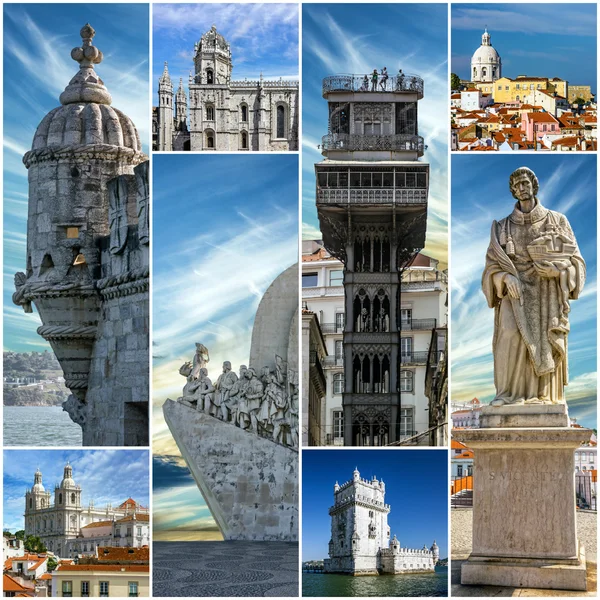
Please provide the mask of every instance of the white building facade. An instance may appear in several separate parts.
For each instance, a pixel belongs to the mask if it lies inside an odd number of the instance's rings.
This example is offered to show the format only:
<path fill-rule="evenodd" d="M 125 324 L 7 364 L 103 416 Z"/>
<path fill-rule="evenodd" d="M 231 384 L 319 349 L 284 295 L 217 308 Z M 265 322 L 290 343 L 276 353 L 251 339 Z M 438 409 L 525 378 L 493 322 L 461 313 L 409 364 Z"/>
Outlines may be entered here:
<path fill-rule="evenodd" d="M 329 543 L 329 559 L 324 560 L 324 572 L 329 573 L 338 573 L 354 575 L 374 575 L 386 573 L 394 574 L 422 572 L 433 572 L 439 559 L 439 550 L 435 541 L 428 550 L 425 546 L 421 550 L 402 548 L 395 535 L 390 541 L 390 529 L 388 525 L 388 515 L 391 509 L 385 502 L 385 484 L 374 476 L 370 481 L 360 477 L 359 471 L 355 469 L 351 480 L 341 485 L 336 482 L 334 489 L 334 505 L 328 510 L 331 517 L 331 539 Z"/>
<path fill-rule="evenodd" d="M 142 530 L 138 536 L 138 529 L 131 529 L 136 533 L 129 538 L 132 547 L 140 547 L 149 543 L 149 509 L 129 499 L 114 508 L 110 503 L 105 507 L 95 507 L 92 501 L 87 507 L 82 506 L 81 499 L 82 489 L 73 481 L 71 465 L 67 464 L 64 468 L 64 476 L 61 484 L 55 487 L 53 502 L 50 491 L 46 491 L 42 482 L 42 473 L 37 469 L 34 478 L 34 486 L 25 493 L 25 536 L 34 535 L 40 538 L 50 552 L 58 557 L 67 558 L 82 554 L 93 554 L 98 546 L 114 546 L 118 545 L 125 546 L 115 534 L 121 535 L 121 523 L 126 524 L 128 517 L 138 516 Z M 127 535 L 127 524 L 124 531 Z"/>
<path fill-rule="evenodd" d="M 440 351 L 444 349 L 447 324 L 447 273 L 438 269 L 438 262 L 431 258 L 420 254 L 402 276 L 400 303 L 401 340 L 399 385 L 401 397 L 400 418 L 400 439 L 406 439 L 426 431 L 429 427 L 429 401 L 425 393 L 425 379 L 432 335 L 435 329 L 436 344 Z M 343 335 L 345 324 L 343 274 L 343 264 L 332 256 L 316 241 L 304 241 L 302 267 L 302 299 L 305 307 L 317 315 L 326 344 L 328 356 L 324 359 L 324 370 L 326 378 L 326 390 L 322 440 L 320 445 L 344 445 L 344 416 L 342 402 L 345 378 L 344 374 Z"/>
<path fill-rule="evenodd" d="M 174 98 L 174 88 L 166 62 L 158 85 L 159 107 L 153 114 L 157 122 L 153 123 L 153 128 L 158 134 L 155 150 L 164 151 L 291 151 L 298 150 L 298 106 L 299 82 L 285 79 L 265 80 L 261 74 L 256 80 L 232 80 L 233 63 L 230 45 L 214 26 L 204 34 L 194 48 L 194 75 L 190 75 L 187 96 L 181 79 Z"/>

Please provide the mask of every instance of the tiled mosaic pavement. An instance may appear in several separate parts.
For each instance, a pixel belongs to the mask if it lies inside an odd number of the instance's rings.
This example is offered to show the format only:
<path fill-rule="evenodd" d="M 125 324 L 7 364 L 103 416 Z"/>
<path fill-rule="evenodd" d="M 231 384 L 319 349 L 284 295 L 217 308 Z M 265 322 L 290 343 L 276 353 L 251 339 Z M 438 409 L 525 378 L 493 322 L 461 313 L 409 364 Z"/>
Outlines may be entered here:
<path fill-rule="evenodd" d="M 153 595 L 159 597 L 231 596 L 236 597 L 298 597 L 299 590 L 298 544 L 282 542 L 154 542 L 153 547 Z"/>

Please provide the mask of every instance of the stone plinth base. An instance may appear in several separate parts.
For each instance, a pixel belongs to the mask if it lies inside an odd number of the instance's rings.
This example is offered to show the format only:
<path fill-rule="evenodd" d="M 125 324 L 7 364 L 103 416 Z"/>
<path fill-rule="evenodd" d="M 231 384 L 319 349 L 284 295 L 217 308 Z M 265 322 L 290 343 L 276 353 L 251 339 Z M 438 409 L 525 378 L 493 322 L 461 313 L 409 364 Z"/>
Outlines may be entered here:
<path fill-rule="evenodd" d="M 490 558 L 475 556 L 471 555 L 467 561 L 462 565 L 461 574 L 461 585 L 485 585 L 529 588 L 587 591 L 585 551 L 581 546 L 578 560 L 542 560 L 538 559 Z"/>
<path fill-rule="evenodd" d="M 453 431 L 453 438 L 462 442 L 474 451 L 473 494 L 473 526 L 472 555 L 463 566 L 463 583 L 556 589 L 567 589 L 576 580 L 578 586 L 585 585 L 585 564 L 580 553 L 576 529 L 574 451 L 584 442 L 589 441 L 592 431 L 581 428 L 551 427 L 531 428 L 485 428 Z M 581 565 L 581 578 L 577 573 L 577 565 Z M 578 590 L 586 587 L 572 587 Z"/>
<path fill-rule="evenodd" d="M 190 406 L 168 399 L 162 407 L 165 420 L 181 453 L 225 539 L 226 540 L 279 541 L 298 541 L 298 452 L 201 412 Z"/>
<path fill-rule="evenodd" d="M 480 428 L 516 428 L 539 427 L 569 427 L 569 420 L 566 403 L 560 404 L 532 404 L 522 405 L 486 406 L 482 407 L 480 415 Z"/>

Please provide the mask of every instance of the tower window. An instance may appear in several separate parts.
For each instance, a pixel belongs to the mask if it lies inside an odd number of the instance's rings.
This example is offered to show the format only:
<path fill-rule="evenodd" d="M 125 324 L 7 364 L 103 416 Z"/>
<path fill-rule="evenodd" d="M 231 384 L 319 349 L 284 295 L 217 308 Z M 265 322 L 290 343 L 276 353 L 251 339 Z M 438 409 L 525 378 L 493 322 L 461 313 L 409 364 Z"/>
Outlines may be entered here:
<path fill-rule="evenodd" d="M 67 227 L 66 230 L 66 235 L 67 239 L 77 239 L 79 236 L 79 228 L 77 227 Z"/>
<path fill-rule="evenodd" d="M 206 72 L 206 78 L 207 84 L 213 84 L 213 82 L 214 78 L 212 69 L 207 69 Z"/>
<path fill-rule="evenodd" d="M 60 493 L 59 496 L 58 500 L 60 505 L 61 503 L 62 505 L 62 493 Z"/>
<path fill-rule="evenodd" d="M 276 138 L 285 138 L 285 108 L 281 105 L 277 105 L 277 127 Z"/>
<path fill-rule="evenodd" d="M 212 106 L 207 106 L 206 109 L 206 120 L 210 121 L 214 121 L 215 119 L 214 111 L 214 107 Z"/>
<path fill-rule="evenodd" d="M 247 134 L 246 132 L 242 132 L 241 135 L 241 148 L 244 149 L 248 149 L 248 145 Z"/>
<path fill-rule="evenodd" d="M 207 148 L 212 149 L 214 149 L 215 146 L 214 141 L 214 136 L 211 134 L 207 134 Z"/>
<path fill-rule="evenodd" d="M 71 503 L 74 504 L 75 504 L 76 498 L 75 493 L 72 493 L 71 496 Z"/>
<path fill-rule="evenodd" d="M 242 105 L 241 108 L 241 121 L 243 122 L 247 122 L 248 120 L 248 108 L 246 105 Z"/>

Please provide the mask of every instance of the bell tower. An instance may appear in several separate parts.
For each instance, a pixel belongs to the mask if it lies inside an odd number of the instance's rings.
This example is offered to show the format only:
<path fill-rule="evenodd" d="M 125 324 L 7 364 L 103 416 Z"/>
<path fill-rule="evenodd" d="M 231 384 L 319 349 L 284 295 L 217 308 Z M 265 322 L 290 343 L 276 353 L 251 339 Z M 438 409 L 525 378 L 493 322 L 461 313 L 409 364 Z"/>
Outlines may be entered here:
<path fill-rule="evenodd" d="M 213 25 L 210 30 L 201 37 L 200 41 L 195 44 L 194 53 L 195 77 L 195 83 L 208 86 L 221 85 L 229 85 L 231 78 L 232 65 L 230 45 L 221 34 L 218 33 L 215 25 Z"/>
<path fill-rule="evenodd" d="M 159 151 L 169 151 L 172 149 L 173 123 L 173 85 L 169 74 L 167 61 L 165 61 L 163 73 L 159 79 L 158 95 L 159 97 L 159 120 L 158 147 Z"/>

